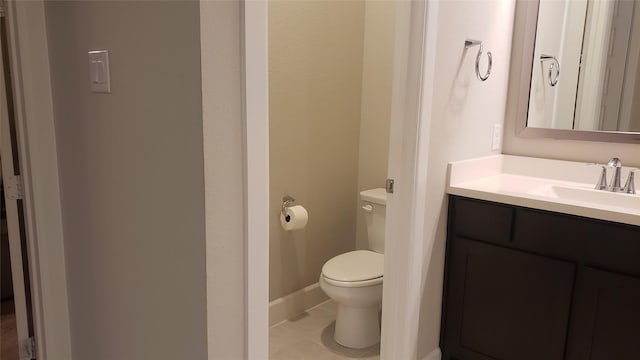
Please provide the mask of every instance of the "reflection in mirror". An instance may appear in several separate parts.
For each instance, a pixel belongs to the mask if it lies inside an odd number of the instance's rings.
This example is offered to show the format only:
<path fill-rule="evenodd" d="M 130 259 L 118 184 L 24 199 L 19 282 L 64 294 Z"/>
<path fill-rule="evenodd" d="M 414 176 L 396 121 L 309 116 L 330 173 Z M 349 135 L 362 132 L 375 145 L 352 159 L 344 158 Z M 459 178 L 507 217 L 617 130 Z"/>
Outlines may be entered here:
<path fill-rule="evenodd" d="M 527 127 L 555 129 L 570 129 L 574 130 L 640 132 L 640 1 L 620 0 L 583 0 L 543 1 L 539 3 L 529 101 Z"/>

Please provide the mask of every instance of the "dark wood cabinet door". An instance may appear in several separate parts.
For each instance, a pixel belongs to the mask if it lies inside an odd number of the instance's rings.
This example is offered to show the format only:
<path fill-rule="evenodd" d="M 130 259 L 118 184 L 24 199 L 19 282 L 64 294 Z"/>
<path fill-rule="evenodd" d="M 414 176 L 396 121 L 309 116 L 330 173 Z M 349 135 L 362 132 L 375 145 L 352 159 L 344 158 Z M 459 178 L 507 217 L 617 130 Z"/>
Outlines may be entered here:
<path fill-rule="evenodd" d="M 630 276 L 586 267 L 579 273 L 576 291 L 576 299 L 571 327 L 569 346 L 567 360 L 640 360 L 640 279 Z"/>
<path fill-rule="evenodd" d="M 512 360 L 560 360 L 564 358 L 567 331 L 569 322 L 575 273 L 575 264 L 459 237 L 453 237 L 447 284 L 447 298 L 445 308 L 445 329 L 444 348 L 445 358 L 465 360 L 484 360 L 489 359 Z"/>

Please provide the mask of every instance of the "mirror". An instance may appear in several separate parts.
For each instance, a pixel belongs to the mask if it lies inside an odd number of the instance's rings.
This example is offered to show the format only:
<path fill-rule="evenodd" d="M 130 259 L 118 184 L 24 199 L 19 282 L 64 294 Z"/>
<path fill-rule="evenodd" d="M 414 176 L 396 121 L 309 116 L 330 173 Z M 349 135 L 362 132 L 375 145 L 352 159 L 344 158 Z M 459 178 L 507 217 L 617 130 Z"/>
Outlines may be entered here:
<path fill-rule="evenodd" d="M 640 0 L 581 0 L 547 1 L 519 3 L 525 15 L 515 19 L 525 26 L 522 49 L 521 90 L 519 106 L 526 121 L 522 127 L 525 137 L 549 137 L 607 141 L 640 142 Z"/>

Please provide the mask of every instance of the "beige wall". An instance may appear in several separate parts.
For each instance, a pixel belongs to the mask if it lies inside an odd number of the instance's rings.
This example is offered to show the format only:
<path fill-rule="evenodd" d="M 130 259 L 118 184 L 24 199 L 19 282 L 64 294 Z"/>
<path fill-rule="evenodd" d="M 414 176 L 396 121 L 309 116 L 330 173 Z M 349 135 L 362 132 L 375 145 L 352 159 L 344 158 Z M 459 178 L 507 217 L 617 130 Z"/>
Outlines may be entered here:
<path fill-rule="evenodd" d="M 207 359 L 206 322 L 205 241 L 199 7 L 198 2 L 101 2 L 73 1 L 69 2 L 46 2 L 46 16 L 50 56 L 63 218 L 73 357 L 77 359 L 107 360 L 162 359 Z M 112 94 L 96 94 L 89 91 L 87 50 L 110 49 Z"/>
<path fill-rule="evenodd" d="M 358 171 L 358 193 L 363 190 L 380 187 L 384 187 L 387 176 L 392 83 L 395 27 L 395 8 L 396 4 L 392 1 L 367 1 L 365 8 L 364 42 L 360 133 Z M 356 247 L 360 249 L 367 248 L 367 237 L 364 213 L 357 208 L 357 226 Z M 359 194 L 355 194 L 357 201 L 359 201 Z"/>
<path fill-rule="evenodd" d="M 512 1 L 479 2 L 475 1 L 455 1 L 449 2 L 428 3 L 430 11 L 438 11 L 434 15 L 437 22 L 427 22 L 428 32 L 434 31 L 436 41 L 435 50 L 426 52 L 428 58 L 435 56 L 433 66 L 426 69 L 427 75 L 425 87 L 434 86 L 430 110 L 424 113 L 423 123 L 430 124 L 429 150 L 427 182 L 425 228 L 427 234 L 425 256 L 430 265 L 424 269 L 422 283 L 423 289 L 417 338 L 417 358 L 422 359 L 439 345 L 445 243 L 446 239 L 447 199 L 445 192 L 446 170 L 448 162 L 499 153 L 491 150 L 493 125 L 503 123 L 507 96 L 511 39 L 514 5 Z M 464 40 L 470 36 L 484 41 L 484 49 L 493 53 L 493 67 L 490 78 L 484 83 L 476 79 L 474 66 L 477 48 L 464 51 Z"/>
<path fill-rule="evenodd" d="M 315 1 L 285 1 L 271 1 L 269 6 L 270 118 L 270 300 L 276 299 L 318 281 L 322 265 L 333 256 L 355 249 L 358 164 L 364 16 L 364 2 L 356 1 L 337 2 Z M 293 232 L 284 232 L 280 225 L 279 216 L 282 195 L 290 194 L 309 211 L 309 223 L 305 229 Z"/>

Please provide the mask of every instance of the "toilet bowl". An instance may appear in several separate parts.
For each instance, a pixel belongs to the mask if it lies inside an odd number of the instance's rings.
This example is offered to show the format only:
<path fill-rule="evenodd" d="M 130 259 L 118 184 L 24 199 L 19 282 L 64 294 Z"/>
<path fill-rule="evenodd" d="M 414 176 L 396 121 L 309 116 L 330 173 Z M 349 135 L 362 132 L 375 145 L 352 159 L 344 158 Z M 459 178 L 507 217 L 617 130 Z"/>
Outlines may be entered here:
<path fill-rule="evenodd" d="M 338 304 L 334 337 L 336 342 L 346 347 L 353 348 L 364 348 L 377 344 L 380 340 L 380 312 L 382 300 L 384 249 L 384 238 L 386 211 L 386 194 L 385 189 L 379 188 L 360 192 L 363 203 L 362 209 L 365 213 L 367 225 L 367 237 L 369 250 L 357 250 L 338 255 L 327 261 L 323 266 L 319 282 L 321 287 L 326 294 Z"/>
<path fill-rule="evenodd" d="M 320 280 L 320 286 L 329 297 L 338 303 L 338 312 L 336 318 L 334 338 L 338 344 L 351 348 L 365 348 L 377 344 L 380 340 L 380 320 L 379 316 L 382 299 L 382 285 L 383 255 L 367 250 L 360 250 L 339 255 L 331 259 L 324 265 Z"/>

